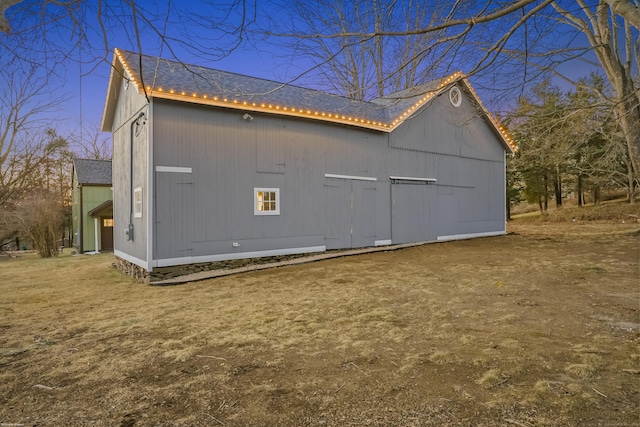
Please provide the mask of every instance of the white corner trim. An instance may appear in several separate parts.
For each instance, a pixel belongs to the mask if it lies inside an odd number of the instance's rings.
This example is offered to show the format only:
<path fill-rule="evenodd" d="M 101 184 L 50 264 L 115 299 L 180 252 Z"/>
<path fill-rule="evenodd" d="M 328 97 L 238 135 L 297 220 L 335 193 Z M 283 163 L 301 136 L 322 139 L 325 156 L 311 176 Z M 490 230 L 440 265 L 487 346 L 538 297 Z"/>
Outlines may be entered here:
<path fill-rule="evenodd" d="M 493 232 L 483 232 L 479 233 L 461 234 L 454 235 L 438 236 L 436 241 L 443 241 L 460 240 L 476 238 L 483 237 L 489 237 L 494 236 L 505 235 L 507 231 L 495 231 Z"/>
<path fill-rule="evenodd" d="M 287 255 L 307 253 L 318 252 L 326 252 L 326 246 L 314 246 L 312 247 L 303 247 L 282 249 L 272 250 L 231 253 L 215 255 L 172 258 L 160 259 L 156 260 L 154 264 L 158 267 L 164 267 L 205 262 L 211 262 L 232 260 L 236 259 L 253 258 L 272 256 Z"/>
<path fill-rule="evenodd" d="M 154 194 L 155 182 L 154 172 L 152 167 L 147 166 L 146 170 L 147 178 L 147 190 L 146 194 L 147 200 L 147 219 L 145 224 L 147 229 L 147 236 L 151 236 L 146 239 L 146 253 L 147 271 L 152 272 L 153 246 L 154 237 L 153 230 L 153 226 L 155 223 L 155 212 L 156 206 L 155 202 L 151 196 Z M 154 127 L 153 118 L 153 98 L 150 98 L 147 113 L 148 121 L 147 144 L 147 164 L 151 164 L 153 157 L 153 147 L 154 135 L 153 131 Z"/>
<path fill-rule="evenodd" d="M 155 169 L 156 172 L 160 172 L 179 173 L 192 173 L 192 168 L 190 167 L 165 166 L 164 166 L 156 166 Z"/>
<path fill-rule="evenodd" d="M 127 254 L 118 250 L 114 250 L 114 255 L 125 260 L 137 265 L 147 270 L 148 270 L 148 263 L 145 261 Z"/>
<path fill-rule="evenodd" d="M 437 182 L 437 179 L 433 178 L 412 177 L 394 176 L 390 176 L 391 181 L 392 180 L 401 180 L 410 181 L 431 182 Z"/>
<path fill-rule="evenodd" d="M 332 174 L 326 173 L 325 178 L 349 179 L 352 180 L 374 181 L 377 181 L 377 178 L 375 177 L 353 176 L 349 175 Z"/>
<path fill-rule="evenodd" d="M 381 246 L 390 245 L 392 244 L 392 240 L 390 239 L 386 240 L 377 240 L 374 242 L 374 246 Z"/>

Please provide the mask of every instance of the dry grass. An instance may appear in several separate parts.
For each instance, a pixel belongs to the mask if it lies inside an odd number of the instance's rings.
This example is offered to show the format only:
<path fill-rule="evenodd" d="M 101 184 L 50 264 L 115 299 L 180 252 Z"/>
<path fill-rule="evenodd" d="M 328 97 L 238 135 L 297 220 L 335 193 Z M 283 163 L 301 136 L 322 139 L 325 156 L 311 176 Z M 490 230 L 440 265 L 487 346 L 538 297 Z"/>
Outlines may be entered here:
<path fill-rule="evenodd" d="M 32 256 L 0 260 L 0 422 L 30 425 L 174 425 L 178 426 L 241 425 L 423 425 L 451 426 L 632 424 L 637 423 L 639 394 L 638 225 L 629 224 L 511 223 L 509 236 L 423 246 L 394 252 L 371 254 L 244 274 L 180 286 L 157 288 L 134 283 L 111 268 L 111 255 L 81 256 L 42 260 Z"/>
<path fill-rule="evenodd" d="M 598 205 L 589 205 L 578 207 L 574 204 L 568 204 L 560 209 L 550 206 L 547 214 L 541 216 L 538 208 L 534 205 L 527 205 L 520 208 L 512 214 L 512 218 L 519 221 L 564 223 L 569 222 L 614 221 L 622 223 L 640 223 L 640 201 L 630 205 L 627 201 L 621 199 L 606 201 Z"/>

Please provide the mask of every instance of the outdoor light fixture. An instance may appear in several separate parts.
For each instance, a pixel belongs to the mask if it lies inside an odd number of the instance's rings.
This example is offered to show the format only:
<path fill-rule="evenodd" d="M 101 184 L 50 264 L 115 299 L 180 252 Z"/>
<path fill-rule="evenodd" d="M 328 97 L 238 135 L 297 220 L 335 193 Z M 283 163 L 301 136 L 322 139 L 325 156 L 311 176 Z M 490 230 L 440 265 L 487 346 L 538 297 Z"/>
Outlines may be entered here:
<path fill-rule="evenodd" d="M 243 115 L 243 119 L 246 120 L 251 121 L 253 120 L 253 116 L 248 113 L 246 113 Z"/>

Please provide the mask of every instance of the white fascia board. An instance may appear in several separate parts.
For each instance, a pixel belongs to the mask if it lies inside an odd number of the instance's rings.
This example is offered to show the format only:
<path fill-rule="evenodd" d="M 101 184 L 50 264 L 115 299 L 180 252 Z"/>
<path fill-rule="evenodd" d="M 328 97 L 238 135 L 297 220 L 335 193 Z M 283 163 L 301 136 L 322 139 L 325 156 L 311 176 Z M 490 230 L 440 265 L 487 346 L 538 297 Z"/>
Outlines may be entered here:
<path fill-rule="evenodd" d="M 324 178 L 330 178 L 343 179 L 354 180 L 373 181 L 377 181 L 377 178 L 375 177 L 353 176 L 349 175 L 333 174 L 326 173 Z"/>

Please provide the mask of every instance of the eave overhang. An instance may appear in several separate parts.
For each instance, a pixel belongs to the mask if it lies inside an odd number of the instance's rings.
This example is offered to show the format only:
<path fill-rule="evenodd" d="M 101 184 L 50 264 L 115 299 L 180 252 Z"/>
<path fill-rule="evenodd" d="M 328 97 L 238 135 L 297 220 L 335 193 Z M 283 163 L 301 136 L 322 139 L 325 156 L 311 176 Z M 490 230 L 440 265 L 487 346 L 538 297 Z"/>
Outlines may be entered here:
<path fill-rule="evenodd" d="M 283 105 L 261 101 L 257 102 L 241 96 L 226 96 L 221 94 L 198 92 L 177 87 L 167 87 L 147 85 L 143 86 L 138 75 L 128 63 L 122 51 L 115 49 L 101 126 L 102 131 L 111 131 L 118 93 L 124 77 L 132 83 L 138 93 L 146 97 L 191 103 L 250 112 L 272 114 L 320 121 L 390 133 L 400 126 L 408 119 L 429 105 L 431 101 L 445 92 L 453 85 L 461 84 L 475 101 L 486 118 L 489 125 L 507 151 L 513 153 L 515 149 L 515 144 L 504 129 L 485 107 L 463 73 L 456 72 L 441 80 L 437 87 L 418 95 L 398 100 L 408 105 L 404 109 L 392 117 L 388 114 L 384 114 L 385 119 L 375 119 L 359 113 L 347 114 L 339 111 L 323 110 L 302 105 Z M 368 107 L 378 112 L 383 108 L 378 105 L 362 102 Z"/>

